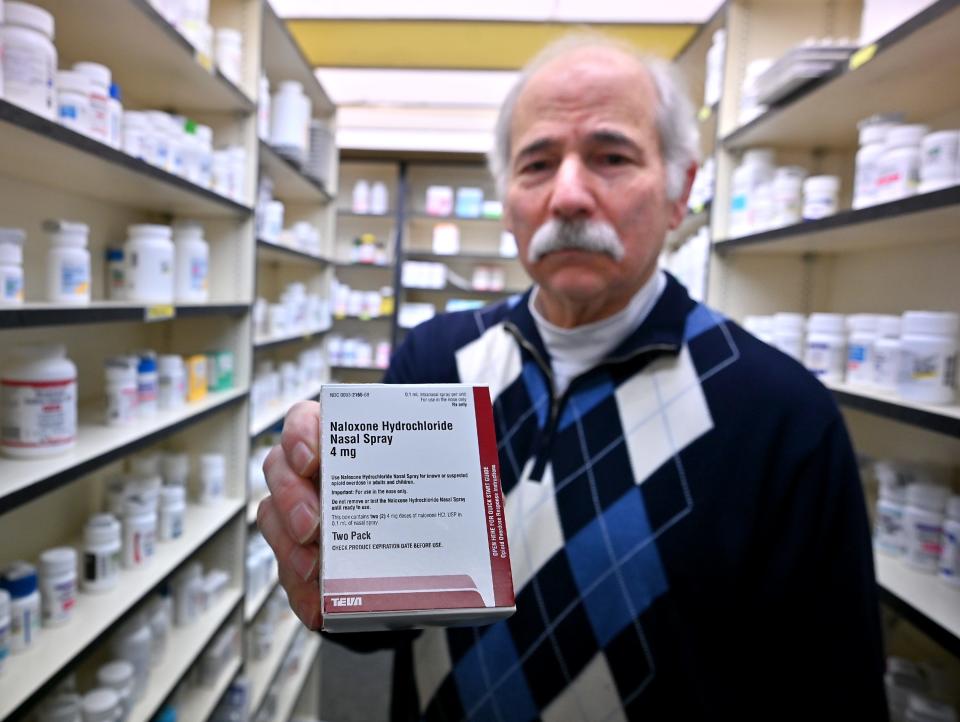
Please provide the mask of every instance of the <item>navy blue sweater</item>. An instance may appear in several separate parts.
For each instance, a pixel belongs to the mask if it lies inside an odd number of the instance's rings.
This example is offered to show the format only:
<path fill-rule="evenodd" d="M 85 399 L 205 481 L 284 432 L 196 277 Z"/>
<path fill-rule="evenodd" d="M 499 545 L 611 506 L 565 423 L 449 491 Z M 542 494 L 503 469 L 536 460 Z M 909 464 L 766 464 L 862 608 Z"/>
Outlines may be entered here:
<path fill-rule="evenodd" d="M 516 615 L 489 627 L 427 630 L 419 634 L 338 635 L 333 638 L 359 650 L 395 646 L 393 718 L 442 720 L 765 719 L 886 719 L 878 602 L 862 488 L 843 420 L 829 392 L 799 364 L 692 299 L 671 276 L 665 290 L 646 320 L 594 369 L 574 379 L 561 398 L 554 396 L 550 361 L 523 296 L 479 311 L 440 315 L 413 330 L 395 354 L 386 381 L 396 383 L 458 382 L 490 385 L 494 406 L 517 600 Z"/>

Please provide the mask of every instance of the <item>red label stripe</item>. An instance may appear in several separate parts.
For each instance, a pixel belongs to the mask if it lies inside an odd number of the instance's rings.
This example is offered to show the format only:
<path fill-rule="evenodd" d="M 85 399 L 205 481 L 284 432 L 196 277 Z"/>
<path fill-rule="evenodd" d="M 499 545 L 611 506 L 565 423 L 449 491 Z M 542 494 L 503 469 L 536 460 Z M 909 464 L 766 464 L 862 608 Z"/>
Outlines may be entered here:
<path fill-rule="evenodd" d="M 68 386 L 75 383 L 77 379 L 73 379 L 50 381 L 24 381 L 4 379 L 0 381 L 0 386 L 11 387 L 49 388 Z"/>

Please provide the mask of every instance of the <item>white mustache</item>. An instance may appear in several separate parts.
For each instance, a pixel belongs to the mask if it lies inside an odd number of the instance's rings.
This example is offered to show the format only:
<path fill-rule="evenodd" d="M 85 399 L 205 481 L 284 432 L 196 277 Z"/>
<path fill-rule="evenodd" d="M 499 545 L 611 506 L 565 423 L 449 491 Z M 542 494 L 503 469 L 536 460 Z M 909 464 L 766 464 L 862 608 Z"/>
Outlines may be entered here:
<path fill-rule="evenodd" d="M 530 263 L 535 263 L 548 253 L 565 250 L 578 250 L 606 254 L 618 262 L 622 260 L 625 254 L 625 249 L 614 228 L 608 223 L 601 221 L 579 221 L 567 222 L 550 219 L 533 234 L 527 255 Z"/>

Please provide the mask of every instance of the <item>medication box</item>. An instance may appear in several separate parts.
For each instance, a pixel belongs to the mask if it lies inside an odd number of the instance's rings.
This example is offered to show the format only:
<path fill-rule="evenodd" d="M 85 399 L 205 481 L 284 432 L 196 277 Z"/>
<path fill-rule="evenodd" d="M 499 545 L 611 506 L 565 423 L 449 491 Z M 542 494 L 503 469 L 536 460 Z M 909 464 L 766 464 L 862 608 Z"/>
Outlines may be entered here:
<path fill-rule="evenodd" d="M 515 611 L 508 542 L 489 389 L 465 385 L 405 385 L 349 384 L 324 386 L 321 393 L 320 453 L 321 457 L 322 546 L 320 584 L 325 631 L 371 631 L 439 625 L 486 624 L 509 616 Z"/>

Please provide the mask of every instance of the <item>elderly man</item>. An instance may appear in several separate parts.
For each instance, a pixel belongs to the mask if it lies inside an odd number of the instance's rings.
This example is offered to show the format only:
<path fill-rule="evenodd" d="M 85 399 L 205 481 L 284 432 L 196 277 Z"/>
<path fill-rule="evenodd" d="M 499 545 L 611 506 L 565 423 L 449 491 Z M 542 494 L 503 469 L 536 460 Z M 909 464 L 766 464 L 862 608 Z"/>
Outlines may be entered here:
<path fill-rule="evenodd" d="M 517 601 L 514 617 L 487 627 L 343 637 L 355 649 L 396 646 L 393 711 L 395 719 L 481 720 L 764 719 L 884 719 L 881 635 L 868 529 L 857 469 L 841 417 L 829 394 L 805 369 L 689 297 L 681 285 L 656 267 L 664 236 L 681 221 L 695 168 L 697 133 L 689 104 L 667 66 L 598 37 L 568 39 L 547 49 L 526 69 L 502 106 L 491 164 L 504 197 L 506 219 L 534 285 L 524 297 L 470 313 L 441 315 L 414 330 L 395 354 L 386 380 L 399 383 L 454 382 L 489 385 L 494 404 Z M 299 617 L 312 628 L 321 624 L 318 588 L 318 416 L 315 404 L 299 404 L 287 416 L 281 446 L 272 450 L 264 466 L 273 496 L 260 505 L 259 524 L 281 563 L 280 578 Z"/>

